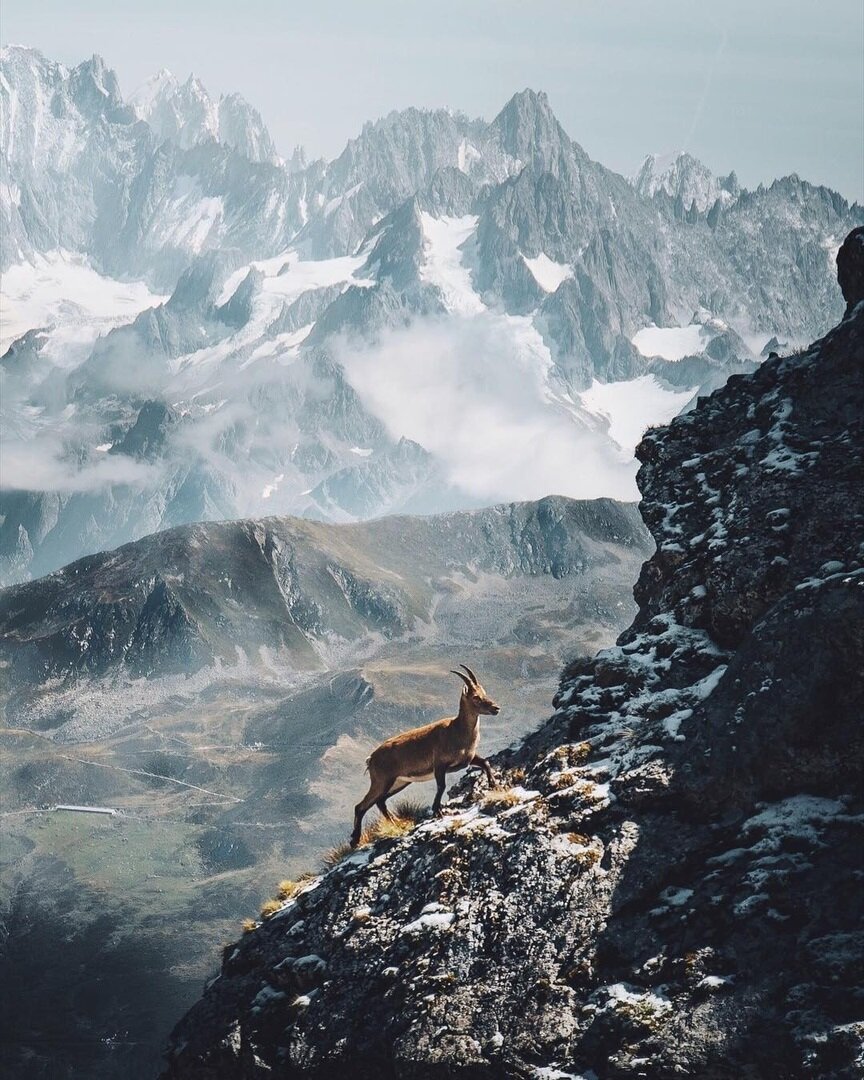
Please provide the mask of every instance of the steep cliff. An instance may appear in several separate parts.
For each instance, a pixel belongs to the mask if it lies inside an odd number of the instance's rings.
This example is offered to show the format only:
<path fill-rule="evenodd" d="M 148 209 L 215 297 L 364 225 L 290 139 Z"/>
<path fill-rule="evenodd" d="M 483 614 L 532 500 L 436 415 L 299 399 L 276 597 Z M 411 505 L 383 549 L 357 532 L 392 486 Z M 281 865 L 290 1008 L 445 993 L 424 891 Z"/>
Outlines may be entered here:
<path fill-rule="evenodd" d="M 689 413 L 646 435 L 638 450 L 643 515 L 658 544 L 635 589 L 640 614 L 614 647 L 565 670 L 552 719 L 495 763 L 506 794 L 490 798 L 481 779 L 463 781 L 441 820 L 422 822 L 410 834 L 362 848 L 284 903 L 281 910 L 226 950 L 222 971 L 173 1034 L 165 1076 L 175 1080 L 264 1077 L 566 1077 L 837 1078 L 861 1075 L 864 1022 L 861 879 L 864 680 L 864 431 L 864 314 L 860 228 L 848 238 L 837 259 L 847 312 L 841 324 L 803 353 L 770 359 L 753 375 L 735 377 Z"/>

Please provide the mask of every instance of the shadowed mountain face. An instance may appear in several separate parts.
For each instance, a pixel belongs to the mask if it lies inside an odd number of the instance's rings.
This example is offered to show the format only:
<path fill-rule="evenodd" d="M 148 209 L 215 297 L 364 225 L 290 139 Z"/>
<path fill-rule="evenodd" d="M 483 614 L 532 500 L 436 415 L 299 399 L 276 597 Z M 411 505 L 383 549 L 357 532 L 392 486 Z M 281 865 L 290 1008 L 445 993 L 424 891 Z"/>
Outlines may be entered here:
<path fill-rule="evenodd" d="M 632 584 L 651 545 L 635 507 L 604 500 L 583 503 L 556 498 L 425 518 L 400 517 L 344 526 L 282 518 L 184 526 L 78 562 L 45 578 L 0 592 L 0 672 L 3 678 L 0 783 L 3 793 L 0 983 L 15 999 L 4 1001 L 4 1077 L 95 1080 L 154 1075 L 169 1027 L 192 1002 L 243 918 L 254 915 L 279 880 L 319 866 L 327 847 L 347 838 L 353 805 L 365 789 L 364 758 L 381 738 L 455 712 L 461 685 L 448 671 L 461 661 L 475 666 L 502 704 L 502 714 L 483 726 L 483 751 L 502 749 L 529 729 L 552 695 L 562 663 L 610 642 L 632 615 Z M 118 809 L 114 817 L 50 810 L 59 803 Z M 63 979 L 51 957 L 63 954 Z M 428 784 L 416 796 L 429 802 Z"/>
<path fill-rule="evenodd" d="M 369 123 L 333 162 L 279 159 L 257 112 L 234 94 L 215 101 L 194 77 L 182 83 L 164 72 L 129 100 L 98 56 L 70 70 L 29 49 L 10 47 L 0 57 L 0 264 L 4 268 L 0 412 L 5 434 L 0 503 L 0 582 L 13 583 L 42 575 L 78 558 L 184 523 L 289 514 L 344 523 L 387 514 L 440 512 L 559 493 L 578 498 L 636 499 L 634 447 L 647 427 L 667 420 L 736 373 L 753 372 L 764 350 L 812 340 L 841 316 L 831 263 L 840 238 L 864 218 L 837 194 L 791 175 L 750 193 L 683 154 L 666 163 L 651 158 L 633 183 L 594 162 L 559 124 L 544 93 L 522 90 L 489 122 L 442 110 L 405 109 Z"/>
<path fill-rule="evenodd" d="M 859 987 L 864 929 L 860 887 L 864 765 L 864 555 L 861 507 L 864 399 L 863 229 L 841 246 L 837 266 L 848 313 L 838 326 L 804 352 L 770 359 L 753 376 L 736 378 L 639 444 L 641 510 L 658 546 L 636 585 L 639 614 L 615 646 L 565 666 L 551 720 L 493 762 L 509 788 L 503 797 L 489 797 L 481 780 L 460 783 L 443 820 L 419 824 L 408 836 L 377 840 L 309 884 L 226 953 L 220 975 L 173 1033 L 165 1076 L 177 1080 L 278 1076 L 377 1078 L 546 1076 L 847 1079 L 860 1074 L 864 1008 Z"/>

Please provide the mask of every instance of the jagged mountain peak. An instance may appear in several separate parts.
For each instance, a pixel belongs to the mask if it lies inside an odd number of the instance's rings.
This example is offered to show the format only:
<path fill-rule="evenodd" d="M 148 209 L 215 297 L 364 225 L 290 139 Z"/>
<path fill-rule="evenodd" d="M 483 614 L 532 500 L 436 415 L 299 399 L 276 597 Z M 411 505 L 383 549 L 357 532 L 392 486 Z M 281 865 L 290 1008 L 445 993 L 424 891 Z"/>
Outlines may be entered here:
<path fill-rule="evenodd" d="M 540 161 L 549 167 L 563 150 L 570 150 L 574 145 L 558 121 L 545 93 L 526 88 L 512 96 L 495 118 L 490 126 L 500 139 L 502 148 L 515 159 L 523 163 Z"/>
<path fill-rule="evenodd" d="M 258 111 L 237 92 L 222 94 L 218 99 L 211 95 L 199 77 L 191 72 L 183 83 L 173 73 L 163 68 L 135 91 L 128 100 L 137 117 L 148 123 L 160 141 L 169 141 L 186 150 L 210 139 L 231 147 L 252 162 L 278 163 L 280 159 L 269 133 Z"/>
<path fill-rule="evenodd" d="M 639 193 L 648 198 L 653 198 L 659 194 L 679 203 L 688 211 L 694 206 L 699 213 L 706 213 L 719 198 L 724 202 L 728 202 L 733 194 L 737 194 L 737 179 L 733 176 L 719 179 L 697 158 L 685 150 L 681 149 L 666 153 L 649 154 L 630 181 Z"/>
<path fill-rule="evenodd" d="M 179 85 L 179 80 L 169 69 L 162 67 L 157 73 L 146 80 L 132 92 L 129 98 L 129 104 L 137 111 L 145 112 L 149 107 L 154 99 L 161 96 L 167 92 L 173 92 Z"/>

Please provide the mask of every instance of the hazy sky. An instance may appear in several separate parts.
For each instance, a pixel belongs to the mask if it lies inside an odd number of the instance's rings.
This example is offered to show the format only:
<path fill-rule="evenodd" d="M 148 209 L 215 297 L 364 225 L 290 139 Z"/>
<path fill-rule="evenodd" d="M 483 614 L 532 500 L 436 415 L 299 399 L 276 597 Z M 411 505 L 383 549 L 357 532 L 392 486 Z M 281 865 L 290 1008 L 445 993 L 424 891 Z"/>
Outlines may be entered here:
<path fill-rule="evenodd" d="M 630 174 L 647 153 L 685 148 L 718 173 L 734 168 L 747 186 L 793 171 L 864 202 L 864 4 L 859 0 L 576 0 L 505 2 L 434 0 L 304 0 L 300 3 L 256 0 L 3 0 L 0 31 L 3 43 L 34 45 L 53 58 L 72 65 L 98 51 L 117 71 L 125 94 L 163 66 L 184 77 L 193 71 L 213 93 L 239 91 L 260 110 L 282 154 L 301 142 L 312 155 L 334 156 L 366 120 L 409 105 L 449 107 L 491 119 L 513 92 L 528 86 L 546 91 L 564 127 L 596 160 Z"/>

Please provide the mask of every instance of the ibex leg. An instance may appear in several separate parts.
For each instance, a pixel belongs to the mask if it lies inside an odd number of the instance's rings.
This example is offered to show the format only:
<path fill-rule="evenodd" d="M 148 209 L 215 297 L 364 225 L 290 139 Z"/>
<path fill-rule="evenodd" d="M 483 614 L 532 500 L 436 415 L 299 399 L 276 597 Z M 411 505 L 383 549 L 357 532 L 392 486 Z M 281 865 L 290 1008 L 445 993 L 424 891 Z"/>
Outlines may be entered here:
<path fill-rule="evenodd" d="M 442 765 L 435 767 L 434 773 L 437 785 L 437 791 L 433 802 L 432 811 L 434 816 L 441 816 L 442 812 L 441 807 L 441 801 L 444 793 L 446 782 L 446 766 Z"/>
<path fill-rule="evenodd" d="M 356 847 L 360 840 L 362 827 L 362 820 L 368 810 L 388 791 L 394 779 L 389 777 L 382 781 L 374 777 L 370 781 L 369 791 L 355 807 L 354 820 L 354 825 L 350 840 L 351 847 Z"/>
<path fill-rule="evenodd" d="M 483 769 L 489 783 L 490 787 L 497 787 L 495 778 L 488 760 L 476 754 L 471 760 L 469 764 Z"/>
<path fill-rule="evenodd" d="M 400 784 L 395 784 L 380 798 L 376 801 L 376 805 L 384 817 L 388 820 L 394 820 L 386 804 L 387 800 L 396 794 L 400 792 L 409 785 L 410 781 L 407 781 Z"/>

